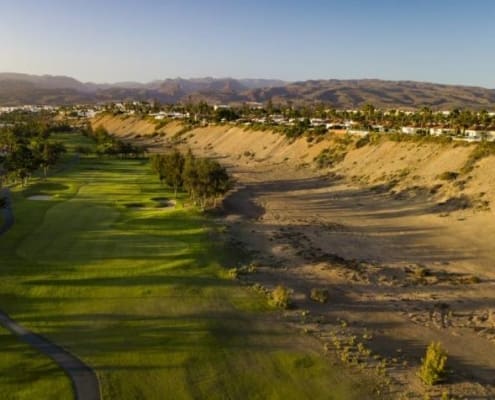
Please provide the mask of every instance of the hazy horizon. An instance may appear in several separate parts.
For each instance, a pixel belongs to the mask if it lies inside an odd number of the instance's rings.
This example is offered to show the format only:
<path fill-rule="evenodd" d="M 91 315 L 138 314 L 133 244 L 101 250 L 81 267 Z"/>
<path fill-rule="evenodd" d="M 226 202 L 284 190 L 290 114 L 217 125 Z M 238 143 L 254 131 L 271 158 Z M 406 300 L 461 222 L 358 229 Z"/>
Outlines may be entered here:
<path fill-rule="evenodd" d="M 495 13 L 495 3 L 485 0 L 471 2 L 439 0 L 433 3 L 423 0 L 399 4 L 391 0 L 360 2 L 314 1 L 304 4 L 296 1 L 244 2 L 213 0 L 205 4 L 192 1 L 120 1 L 111 0 L 101 4 L 95 0 L 66 2 L 59 0 L 46 1 L 20 0 L 14 4 L 0 0 L 5 19 L 0 26 L 0 43 L 3 53 L 0 63 L 0 70 L 39 75 L 60 75 L 73 77 L 83 82 L 105 83 L 136 82 L 142 83 L 169 78 L 230 77 L 237 79 L 279 79 L 287 82 L 326 79 L 363 79 L 404 80 L 495 88 L 495 77 L 492 73 L 495 55 L 490 49 L 494 48 L 495 28 L 492 23 Z"/>
<path fill-rule="evenodd" d="M 0 71 L 0 74 L 22 74 L 43 77 L 62 77 L 74 79 L 84 84 L 104 85 L 133 84 L 140 84 L 145 85 L 153 82 L 160 81 L 181 79 L 186 80 L 203 80 L 210 79 L 214 80 L 231 79 L 239 81 L 248 80 L 280 81 L 287 84 L 300 82 L 313 81 L 326 81 L 330 80 L 349 81 L 359 80 L 357 81 L 375 80 L 387 82 L 411 82 L 451 86 L 479 87 L 484 89 L 495 90 L 495 86 L 493 87 L 478 85 L 447 83 L 423 80 L 405 79 L 390 79 L 371 77 L 342 78 L 330 77 L 317 79 L 313 78 L 294 80 L 287 80 L 274 77 L 273 78 L 259 77 L 212 76 L 189 76 L 191 77 L 181 76 L 156 78 L 149 80 L 133 80 L 111 81 L 87 81 L 69 74 L 54 74 L 48 73 L 36 74 L 32 74 L 28 72 L 14 71 Z"/>

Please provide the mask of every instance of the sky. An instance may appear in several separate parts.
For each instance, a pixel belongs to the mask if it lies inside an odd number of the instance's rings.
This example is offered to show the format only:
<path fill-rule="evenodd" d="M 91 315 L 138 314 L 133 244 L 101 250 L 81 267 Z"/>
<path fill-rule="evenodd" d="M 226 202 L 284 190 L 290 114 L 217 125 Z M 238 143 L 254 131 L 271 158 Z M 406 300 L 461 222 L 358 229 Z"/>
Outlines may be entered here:
<path fill-rule="evenodd" d="M 102 82 L 136 81 L 143 82 L 164 78 L 193 77 L 275 78 L 292 81 L 312 79 L 350 79 L 373 78 L 392 80 L 411 80 L 470 85 L 495 88 L 495 0 L 276 0 L 203 0 L 199 1 L 185 0 L 0 0 L 0 72 L 18 72 L 34 74 L 68 75 L 83 81 Z"/>

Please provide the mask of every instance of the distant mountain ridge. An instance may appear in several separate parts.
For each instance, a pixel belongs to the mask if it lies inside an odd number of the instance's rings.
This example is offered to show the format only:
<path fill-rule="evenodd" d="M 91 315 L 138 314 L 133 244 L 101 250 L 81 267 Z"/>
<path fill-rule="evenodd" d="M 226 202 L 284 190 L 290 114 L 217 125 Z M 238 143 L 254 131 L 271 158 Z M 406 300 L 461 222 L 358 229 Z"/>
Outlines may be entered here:
<path fill-rule="evenodd" d="M 374 79 L 346 80 L 312 80 L 297 82 L 286 82 L 281 80 L 263 79 L 203 78 L 185 79 L 181 78 L 158 80 L 147 83 L 131 82 L 122 82 L 111 84 L 84 83 L 70 77 L 45 75 L 41 76 L 15 73 L 0 73 L 0 105 L 42 104 L 61 105 L 80 103 L 92 103 L 109 101 L 156 100 L 166 103 L 203 100 L 212 103 L 241 103 L 249 101 L 264 102 L 271 100 L 275 103 L 281 102 L 304 103 L 308 104 L 321 103 L 341 109 L 357 108 L 369 103 L 381 108 L 418 108 L 426 106 L 436 109 L 466 108 L 495 110 L 495 90 L 472 86 L 450 85 L 408 81 L 389 81 Z"/>

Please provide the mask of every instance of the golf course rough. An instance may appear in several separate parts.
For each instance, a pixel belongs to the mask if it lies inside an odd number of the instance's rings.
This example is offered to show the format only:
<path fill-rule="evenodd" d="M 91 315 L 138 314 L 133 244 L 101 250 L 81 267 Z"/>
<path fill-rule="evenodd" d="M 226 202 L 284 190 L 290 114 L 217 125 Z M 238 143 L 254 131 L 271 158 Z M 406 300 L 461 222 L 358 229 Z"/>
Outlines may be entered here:
<path fill-rule="evenodd" d="M 210 232 L 215 229 L 214 223 L 179 198 L 175 207 L 156 207 L 156 197 L 173 198 L 173 194 L 163 187 L 151 173 L 147 160 L 98 159 L 87 157 L 27 189 L 15 188 L 12 192 L 16 223 L 8 233 L 0 238 L 0 303 L 3 310 L 28 329 L 67 349 L 91 367 L 98 376 L 104 399 L 326 399 L 355 399 L 370 398 L 368 381 L 334 365 L 307 344 L 309 339 L 290 330 L 275 321 L 264 297 L 227 279 L 222 279 L 225 261 L 221 243 L 211 240 Z M 0 358 L 0 397 L 16 399 L 67 399 L 73 397 L 69 380 L 53 362 L 30 348 L 5 331 L 0 331 L 2 354 Z M 29 196 L 39 194 L 52 196 L 52 201 L 29 201 Z M 84 138 L 62 135 L 65 141 L 84 142 Z M 143 208 L 126 207 L 130 203 L 144 204 Z"/>

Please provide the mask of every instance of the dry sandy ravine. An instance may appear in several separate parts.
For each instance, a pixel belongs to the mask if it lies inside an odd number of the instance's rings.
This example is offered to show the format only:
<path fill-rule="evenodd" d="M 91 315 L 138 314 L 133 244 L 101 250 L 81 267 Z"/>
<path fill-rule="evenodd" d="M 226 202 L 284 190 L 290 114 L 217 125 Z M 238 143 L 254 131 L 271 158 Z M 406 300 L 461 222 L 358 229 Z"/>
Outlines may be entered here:
<path fill-rule="evenodd" d="M 452 370 L 448 383 L 435 391 L 447 391 L 468 398 L 495 398 L 495 293 L 493 263 L 495 255 L 490 249 L 495 229 L 478 238 L 479 227 L 486 225 L 487 215 L 452 215 L 442 218 L 435 214 L 428 203 L 396 200 L 387 194 L 356 187 L 331 177 L 316 177 L 309 171 L 289 169 L 275 165 L 246 168 L 231 165 L 231 169 L 238 180 L 238 188 L 225 201 L 232 236 L 238 245 L 245 246 L 256 257 L 257 273 L 249 278 L 270 288 L 277 284 L 284 284 L 293 290 L 295 309 L 290 316 L 295 325 L 311 331 L 325 343 L 349 342 L 341 336 L 355 336 L 354 342 L 364 337 L 363 344 L 374 353 L 386 357 L 386 369 L 398 391 L 423 393 L 423 389 L 415 373 L 426 348 L 431 341 L 440 341 L 449 353 L 449 365 Z M 325 305 L 312 301 L 309 296 L 312 288 L 323 288 L 329 290 L 329 300 Z M 308 322 L 301 325 L 301 310 L 308 310 L 312 318 L 302 318 Z"/>
<path fill-rule="evenodd" d="M 357 186 L 330 174 L 326 176 L 308 167 L 298 168 L 287 163 L 275 164 L 269 161 L 253 163 L 240 162 L 237 157 L 217 154 L 212 150 L 189 144 L 196 153 L 217 158 L 227 166 L 237 181 L 236 187 L 224 200 L 225 216 L 230 243 L 251 254 L 257 271 L 241 278 L 246 284 L 257 284 L 269 290 L 281 283 L 292 290 L 293 308 L 284 314 L 289 324 L 319 339 L 324 350 L 337 352 L 344 362 L 364 368 L 372 368 L 386 376 L 393 398 L 424 398 L 425 392 L 434 397 L 444 393 L 464 399 L 495 399 L 495 252 L 491 249 L 495 238 L 495 225 L 491 211 L 477 212 L 473 210 L 454 211 L 446 215 L 439 213 L 427 199 L 398 199 L 387 192 Z M 426 347 L 433 341 L 439 341 L 449 354 L 449 374 L 447 382 L 432 388 L 424 388 L 416 374 Z M 326 303 L 315 302 L 310 297 L 311 289 L 327 289 L 330 297 Z"/>

